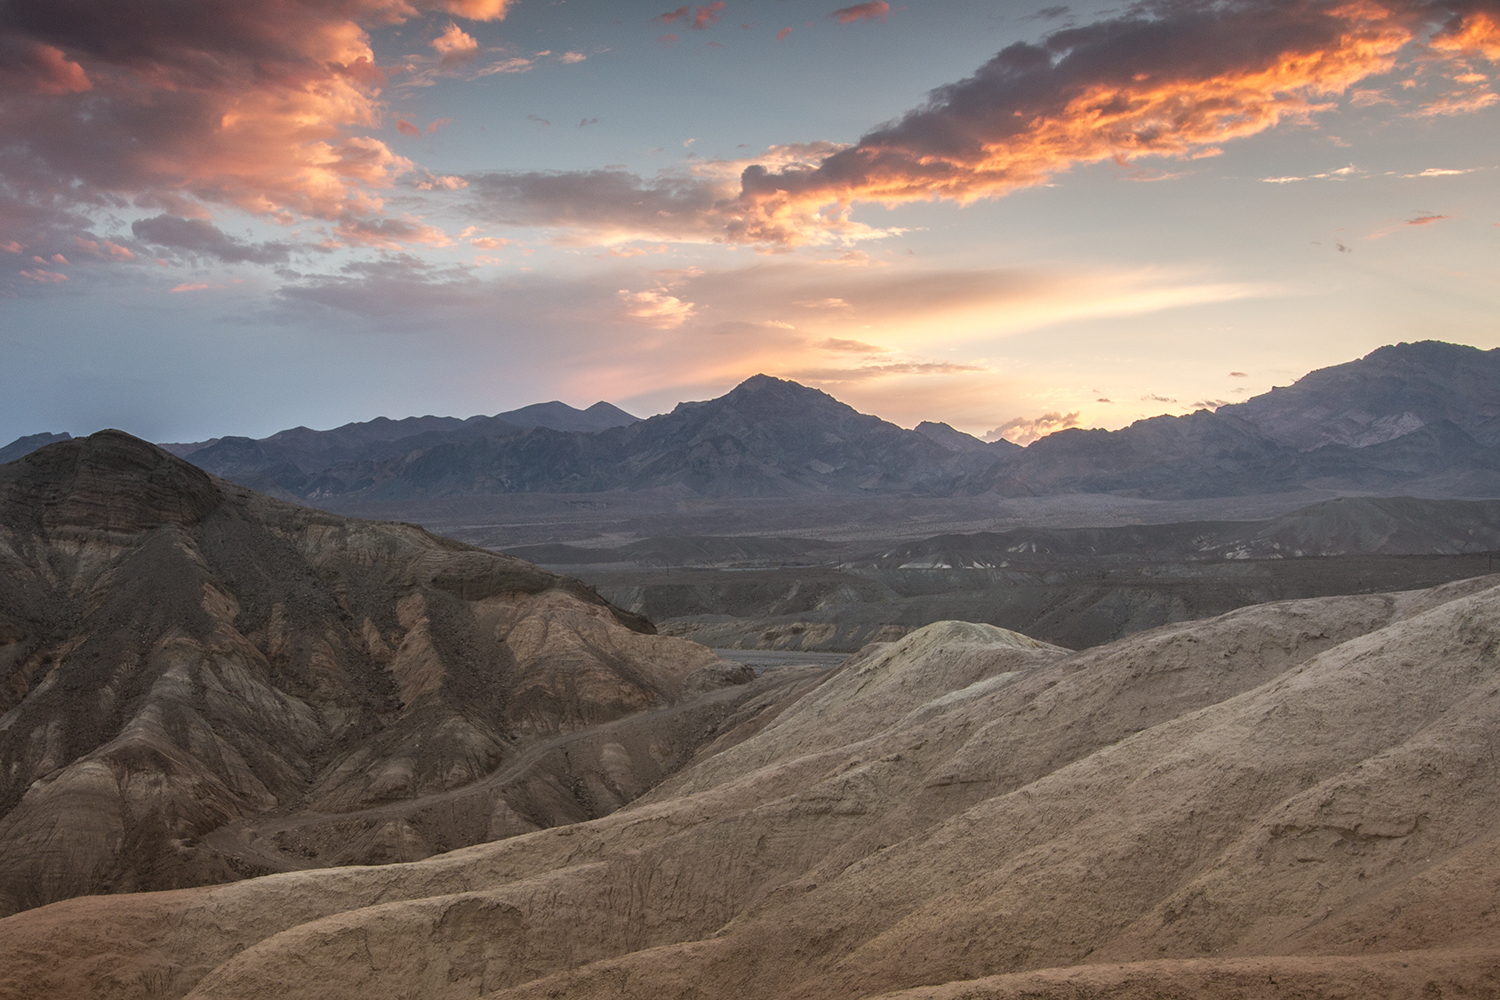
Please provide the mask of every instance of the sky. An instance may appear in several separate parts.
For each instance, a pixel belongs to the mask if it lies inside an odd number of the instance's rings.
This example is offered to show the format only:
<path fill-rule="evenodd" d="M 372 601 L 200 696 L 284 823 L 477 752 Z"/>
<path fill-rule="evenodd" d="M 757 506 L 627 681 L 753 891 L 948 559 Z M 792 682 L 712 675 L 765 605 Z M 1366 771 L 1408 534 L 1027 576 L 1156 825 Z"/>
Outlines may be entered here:
<path fill-rule="evenodd" d="M 720 394 L 757 372 L 798 380 L 909 428 L 924 419 L 1022 443 L 1066 426 L 1120 427 L 1142 417 L 1232 403 L 1393 342 L 1427 339 L 1500 347 L 1500 0 L 1246 0 L 1046 5 L 1047 0 L 910 0 L 909 4 L 733 0 L 683 6 L 616 0 L 0 0 L 0 444 L 23 434 L 118 427 L 157 442 L 423 414 L 470 416 L 557 398 L 580 407 L 604 398 L 642 416 Z"/>

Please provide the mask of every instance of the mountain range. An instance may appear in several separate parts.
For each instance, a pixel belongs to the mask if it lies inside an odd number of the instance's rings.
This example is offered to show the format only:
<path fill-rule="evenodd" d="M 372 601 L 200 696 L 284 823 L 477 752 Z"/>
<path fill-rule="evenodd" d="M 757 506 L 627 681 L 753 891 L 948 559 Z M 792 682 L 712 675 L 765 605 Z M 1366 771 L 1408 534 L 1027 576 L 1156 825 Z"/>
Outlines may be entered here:
<path fill-rule="evenodd" d="M 1430 341 L 1382 347 L 1362 359 L 1313 372 L 1290 386 L 1213 410 L 1143 419 L 1117 431 L 1067 429 L 1023 447 L 982 441 L 942 423 L 924 422 L 912 431 L 855 410 L 817 389 L 759 374 L 714 400 L 681 403 L 669 413 L 639 421 L 604 402 L 582 411 L 552 402 L 490 417 L 382 419 L 321 432 L 298 427 L 261 440 L 233 437 L 166 447 L 212 473 L 276 496 L 319 505 L 522 492 L 569 493 L 680 488 L 705 496 L 749 497 L 877 494 L 1043 496 L 1070 493 L 1103 493 L 1157 499 L 1221 497 L 1306 489 L 1467 497 L 1500 496 L 1500 351 Z"/>

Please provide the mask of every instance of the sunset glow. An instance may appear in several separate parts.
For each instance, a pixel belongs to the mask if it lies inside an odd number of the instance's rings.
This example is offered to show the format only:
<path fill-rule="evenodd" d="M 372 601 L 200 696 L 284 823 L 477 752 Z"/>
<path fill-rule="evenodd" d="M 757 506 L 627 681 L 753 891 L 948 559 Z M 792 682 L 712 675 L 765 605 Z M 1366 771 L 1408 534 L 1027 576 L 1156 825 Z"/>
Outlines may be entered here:
<path fill-rule="evenodd" d="M 683 6 L 545 0 L 199 0 L 17 0 L 0 10 L 0 331 L 8 360 L 0 437 L 112 425 L 164 441 L 433 412 L 467 417 L 557 397 L 579 406 L 604 398 L 642 415 L 721 392 L 757 371 L 800 380 L 909 427 L 925 418 L 1023 441 L 1065 425 L 1117 427 L 1143 416 L 1229 402 L 1393 341 L 1430 338 L 1499 346 L 1500 11 L 1491 2 L 1193 2 L 1117 10 L 987 3 L 813 5 L 754 0 Z"/>

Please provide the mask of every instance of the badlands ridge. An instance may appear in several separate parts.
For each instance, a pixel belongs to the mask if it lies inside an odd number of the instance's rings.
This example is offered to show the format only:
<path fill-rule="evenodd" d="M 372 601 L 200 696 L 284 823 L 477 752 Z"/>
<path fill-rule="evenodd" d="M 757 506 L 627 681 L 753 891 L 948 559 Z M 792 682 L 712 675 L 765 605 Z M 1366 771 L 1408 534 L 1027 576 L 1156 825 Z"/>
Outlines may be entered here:
<path fill-rule="evenodd" d="M 1076 653 L 993 627 L 946 621 L 863 651 L 832 671 L 769 670 L 684 768 L 612 814 L 401 864 L 287 872 L 216 887 L 70 899 L 0 920 L 0 996 L 38 998 L 528 998 L 923 998 L 1325 998 L 1493 996 L 1500 992 L 1500 660 L 1500 579 L 1490 576 L 1417 592 L 1318 599 L 1248 607 L 1214 619 L 1170 625 Z"/>

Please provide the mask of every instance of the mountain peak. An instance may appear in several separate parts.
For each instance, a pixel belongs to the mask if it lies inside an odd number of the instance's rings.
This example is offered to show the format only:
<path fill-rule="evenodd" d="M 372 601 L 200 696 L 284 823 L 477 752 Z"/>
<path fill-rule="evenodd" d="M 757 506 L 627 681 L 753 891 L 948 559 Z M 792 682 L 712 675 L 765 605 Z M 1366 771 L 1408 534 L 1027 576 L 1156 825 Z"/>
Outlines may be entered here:
<path fill-rule="evenodd" d="M 0 507 L 10 524 L 22 520 L 55 528 L 80 528 L 135 532 L 170 523 L 185 525 L 195 523 L 215 508 L 223 498 L 209 474 L 157 446 L 119 430 L 106 429 L 84 438 L 75 438 L 42 447 L 0 471 Z"/>

